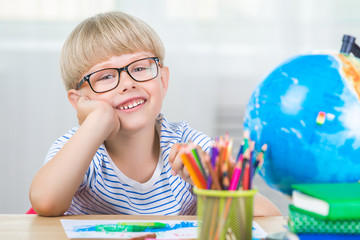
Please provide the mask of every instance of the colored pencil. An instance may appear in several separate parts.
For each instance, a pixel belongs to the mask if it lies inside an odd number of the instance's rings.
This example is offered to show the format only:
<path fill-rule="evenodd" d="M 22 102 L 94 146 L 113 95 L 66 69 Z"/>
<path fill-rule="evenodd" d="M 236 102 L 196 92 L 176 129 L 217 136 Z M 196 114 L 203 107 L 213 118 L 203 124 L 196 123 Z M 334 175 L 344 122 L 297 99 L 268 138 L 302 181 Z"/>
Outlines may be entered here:
<path fill-rule="evenodd" d="M 244 131 L 243 138 L 244 144 L 243 149 L 244 153 L 249 146 L 250 135 L 249 131 Z"/>
<path fill-rule="evenodd" d="M 250 169 L 249 162 L 247 161 L 245 166 L 243 178 L 243 190 L 248 190 L 249 188 L 249 183 L 250 171 L 249 173 Z"/>
<path fill-rule="evenodd" d="M 241 166 L 242 162 L 240 160 L 236 165 L 233 172 L 230 185 L 229 190 L 232 191 L 237 190 L 238 183 L 240 178 L 241 170 Z"/>
<path fill-rule="evenodd" d="M 191 152 L 194 158 L 195 159 L 198 166 L 200 170 L 203 175 L 203 176 L 207 176 L 206 175 L 205 171 L 202 165 L 202 163 L 196 149 L 194 148 L 195 149 L 191 149 Z"/>
<path fill-rule="evenodd" d="M 209 158 L 205 158 L 204 161 L 205 165 L 207 168 L 212 179 L 212 182 L 216 190 L 221 190 L 221 185 L 220 185 L 218 176 L 216 172 L 211 165 Z M 208 189 L 210 189 L 209 187 Z"/>
<path fill-rule="evenodd" d="M 243 153 L 244 144 L 244 140 L 243 142 L 242 140 L 241 145 L 236 158 L 235 161 L 238 162 L 241 157 Z"/>
<path fill-rule="evenodd" d="M 199 179 L 201 183 L 203 189 L 206 189 L 207 184 L 206 181 L 206 176 L 203 175 L 195 159 L 191 153 L 190 152 L 185 154 L 187 155 L 187 156 L 190 161 L 191 164 L 195 172 L 195 173 Z"/>
<path fill-rule="evenodd" d="M 222 182 L 223 190 L 228 190 L 230 183 L 228 168 L 228 165 L 225 161 L 222 167 Z"/>
<path fill-rule="evenodd" d="M 180 155 L 180 156 L 184 165 L 188 172 L 191 179 L 195 186 L 199 188 L 199 189 L 203 189 L 206 187 L 204 186 L 203 186 L 192 165 L 188 157 L 185 153 L 184 153 Z"/>
<path fill-rule="evenodd" d="M 241 163 L 242 164 L 241 167 L 241 171 L 237 187 L 236 189 L 239 190 L 242 185 L 245 173 L 246 166 L 246 162 L 247 163 L 250 156 L 249 157 L 250 151 L 250 150 L 251 149 L 247 148 L 242 156 Z"/>
<path fill-rule="evenodd" d="M 255 143 L 254 141 L 250 141 L 249 145 L 250 151 L 249 168 L 248 185 L 248 189 L 251 189 L 252 187 L 253 171 L 254 167 L 254 163 L 253 158 L 254 160 L 254 156 L 255 152 L 254 154 Z"/>

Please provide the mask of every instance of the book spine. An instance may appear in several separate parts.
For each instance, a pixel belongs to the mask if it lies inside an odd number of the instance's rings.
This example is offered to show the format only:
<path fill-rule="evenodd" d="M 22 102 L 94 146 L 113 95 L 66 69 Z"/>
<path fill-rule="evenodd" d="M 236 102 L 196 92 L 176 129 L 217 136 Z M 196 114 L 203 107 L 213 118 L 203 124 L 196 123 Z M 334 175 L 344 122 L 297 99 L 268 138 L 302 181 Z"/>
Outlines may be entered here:
<path fill-rule="evenodd" d="M 299 234 L 296 236 L 300 239 L 299 240 L 337 240 L 358 240 L 360 239 L 360 235 L 340 234 Z"/>

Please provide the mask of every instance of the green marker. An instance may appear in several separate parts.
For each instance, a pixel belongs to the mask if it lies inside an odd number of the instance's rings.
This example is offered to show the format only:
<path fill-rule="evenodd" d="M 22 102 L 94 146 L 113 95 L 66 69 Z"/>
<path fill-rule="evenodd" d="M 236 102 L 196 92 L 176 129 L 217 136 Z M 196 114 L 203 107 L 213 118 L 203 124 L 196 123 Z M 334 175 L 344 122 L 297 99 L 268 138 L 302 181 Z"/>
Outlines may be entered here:
<path fill-rule="evenodd" d="M 125 223 L 120 222 L 116 225 L 133 226 L 140 226 L 152 228 L 163 228 L 167 226 L 167 224 L 159 222 L 123 222 Z"/>
<path fill-rule="evenodd" d="M 119 229 L 118 229 L 117 225 L 113 224 L 102 224 L 100 225 L 96 225 L 95 227 L 95 231 L 98 232 L 123 232 Z"/>
<path fill-rule="evenodd" d="M 167 227 L 167 224 L 158 222 L 141 222 L 125 223 L 121 223 L 121 222 L 117 224 L 109 224 L 97 225 L 94 229 L 98 232 L 143 232 L 147 230 L 153 230 L 165 228 Z"/>
<path fill-rule="evenodd" d="M 167 227 L 167 224 L 158 222 L 132 222 L 130 223 L 119 223 L 116 225 L 120 228 L 122 228 L 127 232 L 142 232 L 146 230 L 150 230 L 161 229 Z"/>

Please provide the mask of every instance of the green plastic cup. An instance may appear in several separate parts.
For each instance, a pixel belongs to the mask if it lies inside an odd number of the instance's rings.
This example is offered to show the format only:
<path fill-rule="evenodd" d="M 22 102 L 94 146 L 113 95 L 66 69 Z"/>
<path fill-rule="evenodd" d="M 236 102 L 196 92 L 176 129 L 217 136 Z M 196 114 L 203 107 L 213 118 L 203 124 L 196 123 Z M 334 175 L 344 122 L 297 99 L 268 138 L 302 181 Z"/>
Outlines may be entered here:
<path fill-rule="evenodd" d="M 197 196 L 198 235 L 198 240 L 205 240 L 217 239 L 221 240 L 225 239 L 248 240 L 252 240 L 253 200 L 254 196 L 257 192 L 257 189 L 235 191 L 215 190 L 209 190 L 199 189 L 195 187 L 194 191 Z"/>

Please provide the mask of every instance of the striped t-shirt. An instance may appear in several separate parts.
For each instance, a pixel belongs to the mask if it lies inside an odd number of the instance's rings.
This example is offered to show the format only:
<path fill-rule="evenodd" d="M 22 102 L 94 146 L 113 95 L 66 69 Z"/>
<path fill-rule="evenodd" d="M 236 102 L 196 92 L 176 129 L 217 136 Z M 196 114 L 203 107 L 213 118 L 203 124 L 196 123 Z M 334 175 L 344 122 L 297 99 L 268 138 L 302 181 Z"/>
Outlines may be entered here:
<path fill-rule="evenodd" d="M 168 159 L 171 147 L 175 143 L 186 143 L 190 140 L 196 144 L 201 146 L 204 151 L 208 152 L 212 143 L 212 139 L 198 131 L 191 129 L 186 122 L 168 122 L 164 116 L 160 114 L 157 119 L 156 128 L 160 136 L 160 157 L 156 168 L 151 179 L 144 183 L 140 183 L 129 178 L 120 171 L 111 159 L 103 143 L 96 153 L 73 199 L 70 207 L 65 214 L 126 214 L 133 215 L 140 214 L 163 215 L 190 215 L 196 213 L 196 198 L 192 191 L 192 186 L 178 176 L 172 176 Z M 55 142 L 51 147 L 47 155 L 45 162 L 50 160 L 77 130 L 77 128 L 73 128 Z"/>

